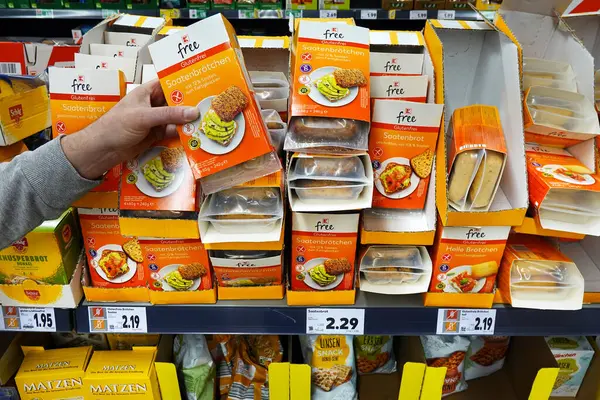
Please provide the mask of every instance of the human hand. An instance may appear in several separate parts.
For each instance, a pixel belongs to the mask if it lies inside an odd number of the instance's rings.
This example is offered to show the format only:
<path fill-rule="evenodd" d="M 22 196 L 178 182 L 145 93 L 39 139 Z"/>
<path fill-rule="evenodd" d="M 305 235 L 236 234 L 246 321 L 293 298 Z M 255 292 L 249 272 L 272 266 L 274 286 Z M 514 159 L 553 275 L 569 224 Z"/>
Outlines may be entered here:
<path fill-rule="evenodd" d="M 67 158 L 83 178 L 96 179 L 114 166 L 133 158 L 149 147 L 156 141 L 176 132 L 175 124 L 183 124 L 197 119 L 199 115 L 197 108 L 181 106 L 173 107 L 166 106 L 166 102 L 158 80 L 154 80 L 140 86 L 126 96 L 103 116 L 79 132 L 63 137 L 61 144 Z"/>

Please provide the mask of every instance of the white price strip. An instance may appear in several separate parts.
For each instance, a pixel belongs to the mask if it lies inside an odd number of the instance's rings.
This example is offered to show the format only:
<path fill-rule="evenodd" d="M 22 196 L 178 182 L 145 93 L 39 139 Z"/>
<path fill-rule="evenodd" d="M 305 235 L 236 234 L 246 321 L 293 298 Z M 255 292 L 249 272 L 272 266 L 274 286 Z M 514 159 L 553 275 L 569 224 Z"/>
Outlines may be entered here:
<path fill-rule="evenodd" d="M 461 335 L 494 335 L 496 319 L 496 309 L 439 309 L 436 330 L 436 334 Z"/>
<path fill-rule="evenodd" d="M 36 18 L 54 18 L 53 9 L 37 9 L 35 10 L 36 14 Z"/>
<path fill-rule="evenodd" d="M 2 322 L 0 325 L 0 329 L 7 330 L 41 332 L 56 332 L 56 322 L 54 308 L 32 307 L 22 307 L 4 306 L 2 309 Z"/>
<path fill-rule="evenodd" d="M 337 10 L 320 10 L 319 13 L 320 18 L 337 18 Z"/>
<path fill-rule="evenodd" d="M 412 20 L 426 20 L 427 18 L 427 11 L 425 10 L 411 10 L 409 14 L 409 19 Z"/>
<path fill-rule="evenodd" d="M 364 334 L 365 309 L 335 308 L 330 309 L 322 308 L 308 308 L 306 316 L 306 334 L 339 334 L 360 335 Z"/>
<path fill-rule="evenodd" d="M 361 19 L 377 19 L 377 10 L 363 9 L 360 14 L 361 15 Z"/>
<path fill-rule="evenodd" d="M 455 10 L 441 10 L 439 11 L 438 12 L 438 19 L 449 20 L 454 20 L 455 18 Z"/>
<path fill-rule="evenodd" d="M 147 333 L 148 329 L 147 326 L 146 307 L 103 307 L 89 306 L 89 313 L 90 333 L 100 332 L 123 333 Z"/>

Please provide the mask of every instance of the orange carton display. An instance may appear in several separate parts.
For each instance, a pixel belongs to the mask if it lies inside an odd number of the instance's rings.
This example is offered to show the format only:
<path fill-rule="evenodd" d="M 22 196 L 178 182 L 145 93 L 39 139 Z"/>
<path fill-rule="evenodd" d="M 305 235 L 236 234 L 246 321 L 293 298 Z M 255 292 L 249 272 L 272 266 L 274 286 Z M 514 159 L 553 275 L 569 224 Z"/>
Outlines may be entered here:
<path fill-rule="evenodd" d="M 503 302 L 509 303 L 514 307 L 545 309 L 574 310 L 581 309 L 584 295 L 584 280 L 575 263 L 561 252 L 549 242 L 542 238 L 530 235 L 514 235 L 508 240 L 498 275 L 498 286 Z"/>
<path fill-rule="evenodd" d="M 371 157 L 374 173 L 373 208 L 423 209 L 427 197 L 429 181 L 432 169 L 443 108 L 442 104 L 423 104 L 393 100 L 375 100 L 373 104 L 373 115 L 369 140 L 369 152 Z"/>
<path fill-rule="evenodd" d="M 527 144 L 526 149 L 530 203 L 534 208 L 536 217 L 542 228 L 583 234 L 600 235 L 600 178 L 566 150 L 550 147 Z"/>
<path fill-rule="evenodd" d="M 124 163 L 120 189 L 119 210 L 121 234 L 129 236 L 182 237 L 189 237 L 186 229 L 186 225 L 194 225 L 195 229 L 191 229 L 191 237 L 198 238 L 196 203 L 196 184 L 186 158 L 181 142 L 176 138 L 167 138 L 158 142 L 134 159 Z M 144 226 L 138 222 L 143 219 L 150 225 Z"/>
<path fill-rule="evenodd" d="M 184 105 L 197 107 L 200 112 L 200 118 L 177 128 L 195 178 L 203 178 L 272 152 L 268 131 L 261 115 L 233 28 L 221 14 L 216 14 L 148 46 L 168 104 L 172 106 Z M 279 161 L 263 167 L 245 168 L 244 179 L 234 184 L 266 175 L 280 169 Z"/>
<path fill-rule="evenodd" d="M 415 102 L 425 103 L 427 99 L 428 81 L 428 76 L 424 75 L 418 76 L 371 76 L 371 88 L 370 93 L 371 99 L 394 99 Z"/>
<path fill-rule="evenodd" d="M 292 218 L 292 232 L 290 272 L 291 286 L 292 291 L 316 291 L 349 290 L 354 289 L 355 273 L 355 258 L 357 246 L 358 213 L 346 214 L 327 214 L 293 213 Z"/>
<path fill-rule="evenodd" d="M 294 33 L 294 55 L 293 68 L 291 72 L 293 83 L 290 106 L 289 132 L 284 145 L 285 150 L 303 151 L 307 149 L 324 152 L 356 150 L 366 150 L 368 145 L 368 132 L 370 119 L 369 54 L 369 29 L 332 21 L 322 22 L 300 20 L 297 32 Z"/>
<path fill-rule="evenodd" d="M 116 105 L 125 94 L 125 82 L 123 73 L 117 70 L 103 70 L 49 67 L 49 78 L 50 104 L 53 136 L 76 133 L 95 121 Z M 78 201 L 75 205 L 83 207 L 110 207 L 115 208 L 117 204 L 117 195 L 121 168 L 117 165 L 106 174 L 102 183 Z"/>
<path fill-rule="evenodd" d="M 146 287 L 147 279 L 147 273 L 143 266 L 144 257 L 136 237 L 123 237 L 120 232 L 117 209 L 88 209 L 80 208 L 78 212 L 84 241 L 85 250 L 88 262 L 92 286 L 102 288 L 141 287 Z"/>
<path fill-rule="evenodd" d="M 452 138 L 449 156 L 448 198 L 451 205 L 459 211 L 488 211 L 498 189 L 506 161 L 507 151 L 499 113 L 497 107 L 482 105 L 472 105 L 457 109 L 453 112 L 449 134 Z"/>
<path fill-rule="evenodd" d="M 426 297 L 426 305 L 491 307 L 495 285 L 496 277 L 508 235 L 511 227 L 438 227 L 432 255 L 433 271 L 428 295 L 438 293 L 444 296 L 434 296 Z M 489 294 L 478 298 L 472 297 L 474 294 Z"/>

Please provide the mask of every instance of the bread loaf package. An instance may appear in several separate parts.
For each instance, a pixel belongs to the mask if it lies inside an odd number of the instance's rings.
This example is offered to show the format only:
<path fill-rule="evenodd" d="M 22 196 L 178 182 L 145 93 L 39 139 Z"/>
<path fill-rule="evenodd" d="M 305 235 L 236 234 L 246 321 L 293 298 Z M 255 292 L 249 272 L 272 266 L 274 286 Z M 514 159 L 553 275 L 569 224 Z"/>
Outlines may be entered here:
<path fill-rule="evenodd" d="M 339 153 L 366 150 L 368 145 L 368 135 L 370 118 L 369 59 L 369 29 L 329 21 L 323 22 L 300 20 L 294 39 L 295 47 L 292 74 L 293 85 L 289 117 L 289 132 L 284 145 L 284 150 L 293 151 Z"/>
<path fill-rule="evenodd" d="M 472 105 L 456 109 L 453 114 L 448 134 L 453 138 L 449 152 L 449 158 L 448 199 L 451 206 L 460 211 L 488 211 L 492 203 L 500 182 L 506 161 L 507 153 L 504 135 L 497 107 L 485 105 Z"/>

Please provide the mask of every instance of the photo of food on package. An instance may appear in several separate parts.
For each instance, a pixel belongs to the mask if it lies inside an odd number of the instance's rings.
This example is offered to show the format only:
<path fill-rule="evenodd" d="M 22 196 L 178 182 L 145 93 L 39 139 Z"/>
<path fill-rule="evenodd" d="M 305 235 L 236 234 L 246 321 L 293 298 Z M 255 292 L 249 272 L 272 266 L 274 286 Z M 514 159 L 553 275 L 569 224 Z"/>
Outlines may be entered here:
<path fill-rule="evenodd" d="M 433 265 L 433 272 L 429 292 L 461 293 L 493 293 L 495 289 L 496 278 L 510 229 L 510 227 L 444 227 L 439 228 L 434 246 L 432 259 Z"/>
<path fill-rule="evenodd" d="M 373 104 L 373 115 L 369 140 L 369 152 L 372 162 L 374 173 L 373 207 L 380 208 L 422 209 L 425 204 L 431 171 L 433 166 L 435 152 L 443 109 L 443 105 L 435 104 L 422 104 L 393 100 L 375 100 Z"/>
<path fill-rule="evenodd" d="M 293 83 L 289 120 L 290 130 L 284 145 L 285 151 L 299 151 L 345 153 L 367 149 L 368 132 L 370 119 L 369 88 L 369 34 L 367 29 L 329 21 L 323 22 L 301 20 L 294 38 L 297 45 L 294 58 Z M 334 59 L 331 55 L 332 51 L 337 55 Z"/>
<path fill-rule="evenodd" d="M 474 379 L 489 375 L 499 370 L 503 367 L 505 358 L 509 347 L 510 337 L 506 336 L 472 336 L 470 339 L 470 344 L 466 359 L 465 372 L 465 379 L 468 380 Z"/>
<path fill-rule="evenodd" d="M 136 237 L 125 237 L 121 235 L 120 230 L 117 209 L 88 209 L 80 208 L 78 211 L 89 268 L 92 286 L 112 288 L 119 287 L 137 287 L 146 286 L 148 276 L 143 267 L 144 257 L 141 247 Z"/>
<path fill-rule="evenodd" d="M 354 265 L 357 242 L 358 220 L 359 214 L 323 214 L 293 213 L 292 221 L 292 259 L 293 271 L 291 279 L 292 290 L 309 291 L 342 290 L 351 290 L 354 286 Z"/>
<path fill-rule="evenodd" d="M 595 353 L 594 348 L 585 336 L 546 336 L 545 340 L 557 363 L 559 368 L 559 372 L 553 387 L 552 396 L 563 397 L 570 397 L 575 398 L 582 384 Z"/>
<path fill-rule="evenodd" d="M 421 336 L 421 342 L 425 355 L 427 366 L 435 368 L 446 367 L 447 369 L 442 390 L 442 396 L 446 396 L 454 393 L 463 391 L 467 389 L 464 372 L 465 368 L 465 359 L 470 342 L 468 338 L 463 336 L 457 336 L 431 335 L 429 336 Z"/>
<path fill-rule="evenodd" d="M 316 400 L 347 399 L 357 399 L 357 392 L 356 388 L 357 378 L 352 336 L 332 335 L 300 335 L 300 341 L 304 362 L 310 365 L 312 371 L 311 388 L 311 399 Z"/>
<path fill-rule="evenodd" d="M 210 250 L 209 254 L 214 273 L 219 286 L 224 287 L 251 287 L 262 286 L 281 285 L 283 273 L 282 262 L 282 251 L 246 250 Z"/>
<path fill-rule="evenodd" d="M 207 252 L 200 240 L 192 239 L 144 239 L 138 240 L 145 256 L 144 264 L 149 274 L 149 286 L 152 290 L 163 291 L 191 291 L 212 289 L 212 274 Z"/>
<path fill-rule="evenodd" d="M 393 346 L 393 340 L 392 336 L 384 335 L 379 336 L 373 335 L 364 335 L 360 336 L 354 336 L 354 344 L 356 355 L 357 372 L 361 375 L 365 374 L 380 373 L 388 374 L 396 371 L 396 363 Z"/>

